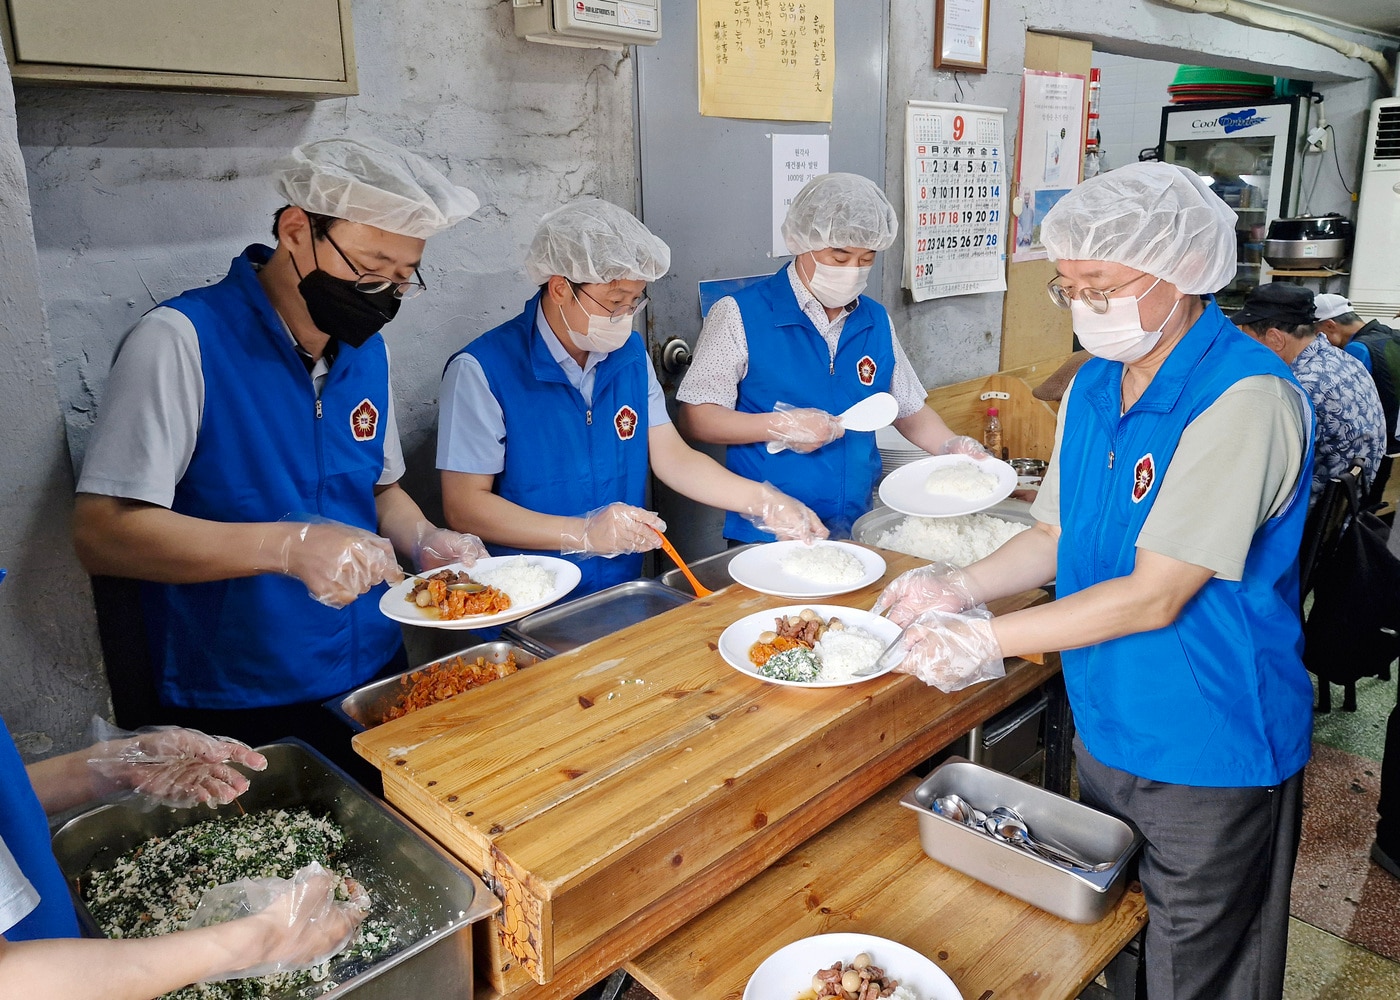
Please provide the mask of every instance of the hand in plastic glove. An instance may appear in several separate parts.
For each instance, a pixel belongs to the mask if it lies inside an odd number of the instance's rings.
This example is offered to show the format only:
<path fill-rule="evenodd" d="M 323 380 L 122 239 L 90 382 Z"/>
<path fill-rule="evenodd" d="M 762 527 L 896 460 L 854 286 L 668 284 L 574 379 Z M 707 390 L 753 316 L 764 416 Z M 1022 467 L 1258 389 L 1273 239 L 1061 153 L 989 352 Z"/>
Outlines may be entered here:
<path fill-rule="evenodd" d="M 437 527 L 427 521 L 418 521 L 412 555 L 415 567 L 421 572 L 428 572 L 456 562 L 471 567 L 477 560 L 488 557 L 488 553 L 480 539 L 473 535 L 460 533 L 444 528 Z"/>
<path fill-rule="evenodd" d="M 298 871 L 290 880 L 278 878 L 245 879 L 207 889 L 186 927 L 192 929 L 243 919 L 265 925 L 261 962 L 205 980 L 218 981 L 314 968 L 346 947 L 369 908 L 369 898 L 354 880 L 344 880 L 349 899 L 336 900 L 339 878 L 314 862 Z"/>
<path fill-rule="evenodd" d="M 404 578 L 390 543 L 379 535 L 341 523 L 327 520 L 319 522 L 294 522 L 280 525 L 263 538 L 257 560 L 259 570 L 293 576 L 305 583 L 311 597 L 323 604 L 335 608 L 344 607 L 382 581 L 397 583 Z"/>
<path fill-rule="evenodd" d="M 942 453 L 946 455 L 953 454 L 965 455 L 977 459 L 984 459 L 992 456 L 979 441 L 968 435 L 957 435 L 944 442 Z"/>
<path fill-rule="evenodd" d="M 197 805 L 217 806 L 230 802 L 249 788 L 248 779 L 229 764 L 234 761 L 259 772 L 267 767 L 266 758 L 237 740 L 207 735 L 196 730 L 173 727 L 152 727 L 131 734 L 95 717 L 92 730 L 97 741 L 88 751 L 87 762 L 97 776 L 93 788 L 99 795 L 119 791 L 132 791 L 152 804 L 184 809 Z"/>
<path fill-rule="evenodd" d="M 772 533 L 780 540 L 797 540 L 810 543 L 828 537 L 829 532 L 814 512 L 797 500 L 779 491 L 767 482 L 761 484 L 758 500 L 738 512 L 760 530 Z"/>
<path fill-rule="evenodd" d="M 845 431 L 838 417 L 820 409 L 812 408 L 797 408 L 779 401 L 769 416 L 769 441 L 774 444 L 801 453 L 811 452 L 843 436 Z"/>
<path fill-rule="evenodd" d="M 883 590 L 872 610 L 874 614 L 883 614 L 902 628 L 907 626 L 925 611 L 936 610 L 953 613 L 965 611 L 979 603 L 972 593 L 970 581 L 961 569 L 946 563 L 936 562 L 902 573 Z"/>
<path fill-rule="evenodd" d="M 936 610 L 926 611 L 913 621 L 877 662 L 880 669 L 893 665 L 895 671 L 912 675 L 945 692 L 954 692 L 975 683 L 1005 676 L 1003 655 L 991 624 L 992 615 L 983 608 L 974 608 L 960 615 Z"/>
<path fill-rule="evenodd" d="M 609 557 L 653 550 L 661 545 L 657 533 L 665 530 L 666 524 L 657 514 L 643 509 L 619 502 L 591 511 L 585 518 L 572 519 L 573 525 L 561 532 L 561 553 Z"/>

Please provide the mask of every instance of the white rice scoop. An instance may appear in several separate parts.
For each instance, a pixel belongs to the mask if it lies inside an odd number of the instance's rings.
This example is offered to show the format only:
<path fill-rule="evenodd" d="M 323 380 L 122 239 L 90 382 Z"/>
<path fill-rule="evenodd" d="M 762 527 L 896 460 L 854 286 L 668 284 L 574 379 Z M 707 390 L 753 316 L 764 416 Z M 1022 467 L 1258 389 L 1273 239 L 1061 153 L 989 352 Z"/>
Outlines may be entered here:
<path fill-rule="evenodd" d="M 860 400 L 839 415 L 838 419 L 846 431 L 873 432 L 890 425 L 898 416 L 898 403 L 894 396 L 887 392 L 879 392 Z M 780 442 L 768 442 L 766 447 L 769 454 L 776 454 L 784 450 L 788 447 Z"/>

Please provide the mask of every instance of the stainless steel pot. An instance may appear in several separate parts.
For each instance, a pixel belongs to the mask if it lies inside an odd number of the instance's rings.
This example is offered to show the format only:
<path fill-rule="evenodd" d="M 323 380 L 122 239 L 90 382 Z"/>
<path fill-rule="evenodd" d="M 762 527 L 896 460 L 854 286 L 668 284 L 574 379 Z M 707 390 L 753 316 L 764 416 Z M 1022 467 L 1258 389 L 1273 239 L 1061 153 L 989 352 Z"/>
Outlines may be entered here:
<path fill-rule="evenodd" d="M 1335 213 L 1320 216 L 1308 216 L 1273 220 L 1269 226 L 1261 253 L 1262 257 L 1275 268 L 1293 269 L 1337 268 L 1350 258 L 1354 228 L 1351 221 Z"/>

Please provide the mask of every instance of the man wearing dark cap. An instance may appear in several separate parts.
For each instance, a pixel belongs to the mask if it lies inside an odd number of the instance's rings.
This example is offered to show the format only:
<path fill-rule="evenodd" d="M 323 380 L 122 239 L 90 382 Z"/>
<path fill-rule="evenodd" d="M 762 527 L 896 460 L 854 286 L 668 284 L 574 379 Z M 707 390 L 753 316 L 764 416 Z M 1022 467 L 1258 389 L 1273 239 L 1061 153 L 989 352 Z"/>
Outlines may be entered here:
<path fill-rule="evenodd" d="M 1236 326 L 1275 352 L 1287 364 L 1310 397 L 1315 411 L 1315 455 L 1311 499 L 1315 501 L 1324 484 L 1348 470 L 1354 461 L 1360 462 L 1367 483 L 1373 482 L 1386 446 L 1386 423 L 1376 388 L 1364 366 L 1316 332 L 1312 290 L 1285 283 L 1269 283 L 1254 289 L 1231 319 Z"/>

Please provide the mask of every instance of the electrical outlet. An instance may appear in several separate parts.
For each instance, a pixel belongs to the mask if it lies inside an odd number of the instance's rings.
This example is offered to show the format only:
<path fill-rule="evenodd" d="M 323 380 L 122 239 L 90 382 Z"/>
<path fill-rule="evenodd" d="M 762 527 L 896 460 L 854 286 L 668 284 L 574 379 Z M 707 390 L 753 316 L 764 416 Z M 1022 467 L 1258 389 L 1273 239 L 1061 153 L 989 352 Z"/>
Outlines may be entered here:
<path fill-rule="evenodd" d="M 1315 127 L 1308 132 L 1306 140 L 1306 147 L 1308 151 L 1319 152 L 1324 152 L 1327 148 L 1328 135 L 1326 127 Z"/>

